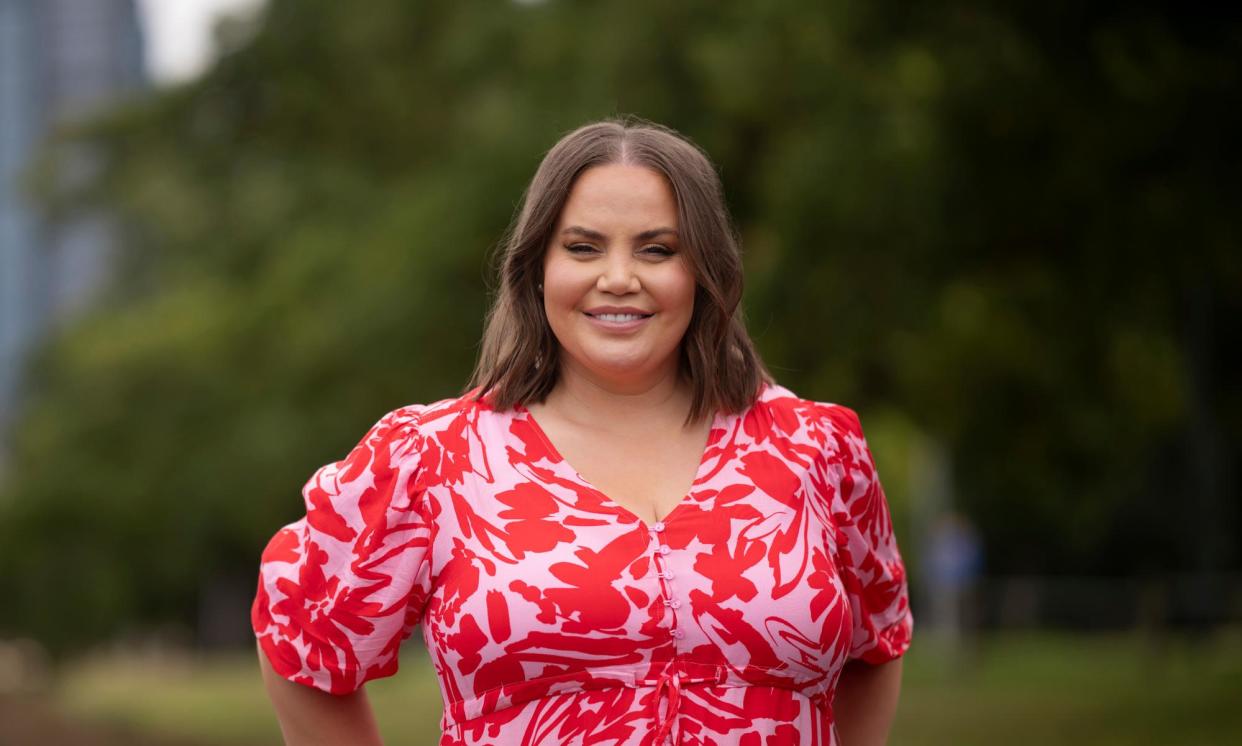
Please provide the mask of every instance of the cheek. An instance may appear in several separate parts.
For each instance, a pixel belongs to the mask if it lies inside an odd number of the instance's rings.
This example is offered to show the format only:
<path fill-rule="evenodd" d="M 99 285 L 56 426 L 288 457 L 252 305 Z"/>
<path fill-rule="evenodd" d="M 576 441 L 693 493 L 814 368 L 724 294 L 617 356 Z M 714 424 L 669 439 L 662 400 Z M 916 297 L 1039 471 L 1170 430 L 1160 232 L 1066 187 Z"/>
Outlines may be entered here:
<path fill-rule="evenodd" d="M 676 309 L 678 313 L 689 316 L 693 309 L 696 291 L 696 283 L 692 275 L 687 272 L 680 272 L 674 275 L 667 277 L 661 286 L 662 305 L 670 310 Z"/>
<path fill-rule="evenodd" d="M 550 310 L 563 309 L 564 306 L 572 306 L 578 303 L 584 292 L 583 280 L 572 269 L 554 261 L 545 268 L 544 281 L 544 299 Z"/>

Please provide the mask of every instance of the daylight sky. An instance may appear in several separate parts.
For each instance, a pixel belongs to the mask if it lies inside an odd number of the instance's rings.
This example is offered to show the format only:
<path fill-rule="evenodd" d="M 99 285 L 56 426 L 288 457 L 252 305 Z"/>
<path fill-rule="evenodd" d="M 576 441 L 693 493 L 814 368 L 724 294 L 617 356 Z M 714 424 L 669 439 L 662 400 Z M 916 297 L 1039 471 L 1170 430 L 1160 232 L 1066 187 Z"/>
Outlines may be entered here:
<path fill-rule="evenodd" d="M 146 55 L 149 72 L 156 83 L 177 83 L 196 77 L 211 62 L 212 42 L 211 32 L 214 19 L 220 15 L 251 11 L 261 6 L 265 0 L 136 0 L 146 34 Z"/>

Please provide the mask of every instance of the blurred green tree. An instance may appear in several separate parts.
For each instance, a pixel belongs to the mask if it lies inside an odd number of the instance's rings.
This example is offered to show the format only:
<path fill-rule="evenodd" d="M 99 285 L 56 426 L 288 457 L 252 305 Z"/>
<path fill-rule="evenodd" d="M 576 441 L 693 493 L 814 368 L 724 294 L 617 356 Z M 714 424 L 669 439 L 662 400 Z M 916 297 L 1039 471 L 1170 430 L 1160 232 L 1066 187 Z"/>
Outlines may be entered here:
<path fill-rule="evenodd" d="M 339 457 L 378 415 L 401 404 L 455 395 L 470 371 L 486 303 L 487 263 L 540 156 L 563 131 L 600 116 L 632 112 L 683 130 L 717 158 L 745 244 L 750 327 L 779 380 L 805 396 L 899 416 L 874 434 L 883 443 L 913 429 L 948 444 L 961 506 L 982 528 L 993 572 L 1123 572 L 1238 567 L 1238 522 L 1231 476 L 1242 418 L 1232 362 L 1242 284 L 1235 215 L 1240 24 L 1149 5 L 954 2 L 923 10 L 854 2 L 480 2 L 272 0 L 263 21 L 198 82 L 161 93 L 59 137 L 37 179 L 51 212 L 107 208 L 131 226 L 114 289 L 103 305 L 48 346 L 35 367 L 0 506 L 0 594 L 0 633 L 33 633 L 58 651 L 163 621 L 195 626 L 219 581 L 251 588 L 259 549 L 275 528 L 300 513 L 296 490 L 316 466 Z M 82 147 L 98 157 L 99 170 L 65 186 L 61 159 Z M 909 509 L 903 466 L 880 455 L 899 516 Z"/>

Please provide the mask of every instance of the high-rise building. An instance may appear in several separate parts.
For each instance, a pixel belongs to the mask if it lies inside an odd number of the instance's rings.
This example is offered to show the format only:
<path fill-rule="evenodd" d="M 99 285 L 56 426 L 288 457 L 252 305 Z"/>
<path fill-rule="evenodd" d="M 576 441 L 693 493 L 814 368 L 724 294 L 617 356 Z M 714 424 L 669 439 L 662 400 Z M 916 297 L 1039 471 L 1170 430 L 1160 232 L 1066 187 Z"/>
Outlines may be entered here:
<path fill-rule="evenodd" d="M 4 461 L 8 429 L 14 419 L 25 364 L 32 347 L 61 320 L 86 303 L 106 279 L 115 244 L 114 228 L 106 216 L 81 216 L 57 223 L 43 218 L 24 193 L 21 179 L 48 133 L 61 124 L 78 119 L 145 85 L 142 36 L 134 0 L 0 0 L 0 469 Z"/>

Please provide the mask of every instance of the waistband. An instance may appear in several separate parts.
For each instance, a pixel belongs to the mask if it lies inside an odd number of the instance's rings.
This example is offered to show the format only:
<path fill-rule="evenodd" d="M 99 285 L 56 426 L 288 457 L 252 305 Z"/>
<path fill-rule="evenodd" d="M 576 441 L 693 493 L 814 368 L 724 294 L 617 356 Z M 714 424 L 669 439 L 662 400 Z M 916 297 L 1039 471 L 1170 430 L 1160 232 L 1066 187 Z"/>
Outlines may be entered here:
<path fill-rule="evenodd" d="M 737 669 L 724 665 L 674 659 L 657 663 L 586 669 L 509 684 L 488 691 L 476 697 L 446 703 L 440 725 L 442 732 L 450 733 L 464 742 L 462 731 L 474 719 L 536 699 L 550 696 L 623 687 L 640 688 L 653 687 L 657 690 L 653 705 L 657 739 L 655 743 L 671 742 L 684 688 L 700 686 L 736 687 L 754 686 L 787 689 L 806 697 L 817 707 L 829 709 L 831 697 L 828 678 L 822 675 L 812 679 L 799 681 L 791 678 L 788 671 L 752 666 Z"/>

